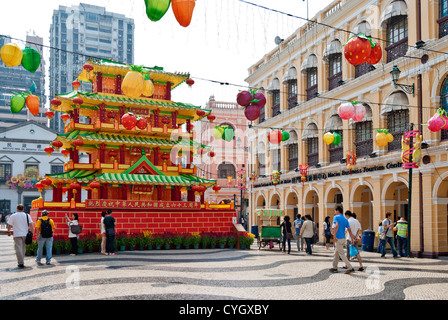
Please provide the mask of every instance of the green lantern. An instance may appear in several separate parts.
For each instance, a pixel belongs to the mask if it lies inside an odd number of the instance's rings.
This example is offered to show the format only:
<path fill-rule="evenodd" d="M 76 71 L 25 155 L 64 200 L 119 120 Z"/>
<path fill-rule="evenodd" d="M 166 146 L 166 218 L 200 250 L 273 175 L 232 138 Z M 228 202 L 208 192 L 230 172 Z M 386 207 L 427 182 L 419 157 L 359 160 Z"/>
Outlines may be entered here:
<path fill-rule="evenodd" d="M 213 135 L 217 140 L 222 139 L 224 132 L 224 128 L 219 126 L 215 126 L 217 127 L 214 127 L 213 131 Z"/>
<path fill-rule="evenodd" d="M 336 146 L 340 144 L 341 140 L 341 136 L 337 133 L 335 132 L 333 133 L 334 139 L 333 144 Z"/>
<path fill-rule="evenodd" d="M 234 138 L 235 134 L 234 129 L 230 127 L 226 127 L 224 130 L 223 137 L 224 140 L 228 142 L 229 142 Z"/>
<path fill-rule="evenodd" d="M 21 65 L 27 70 L 32 73 L 37 72 L 35 71 L 39 68 L 41 61 L 41 57 L 38 51 L 32 48 L 28 47 L 26 47 L 23 51 L 23 55 Z"/>
<path fill-rule="evenodd" d="M 24 108 L 26 100 L 25 99 L 21 94 L 15 94 L 11 99 L 11 104 L 10 108 L 12 113 L 18 113 Z"/>
<path fill-rule="evenodd" d="M 169 8 L 171 3 L 171 0 L 145 0 L 146 12 L 148 18 L 152 21 L 156 22 L 160 20 L 165 14 Z"/>
<path fill-rule="evenodd" d="M 290 135 L 287 131 L 283 131 L 282 134 L 282 140 L 280 141 L 285 141 L 289 140 L 290 136 Z"/>

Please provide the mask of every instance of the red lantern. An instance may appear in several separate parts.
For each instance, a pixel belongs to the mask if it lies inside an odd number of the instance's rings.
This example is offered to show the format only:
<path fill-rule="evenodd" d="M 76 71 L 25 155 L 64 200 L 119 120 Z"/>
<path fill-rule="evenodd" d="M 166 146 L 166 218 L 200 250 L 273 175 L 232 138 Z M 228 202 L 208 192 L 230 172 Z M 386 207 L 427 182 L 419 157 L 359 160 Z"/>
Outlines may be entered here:
<path fill-rule="evenodd" d="M 45 186 L 42 182 L 39 182 L 35 184 L 35 187 L 38 188 L 39 192 L 41 192 L 43 188 L 44 190 Z"/>
<path fill-rule="evenodd" d="M 187 79 L 186 82 L 186 84 L 191 87 L 194 83 L 195 83 L 193 79 L 189 78 L 191 79 Z"/>
<path fill-rule="evenodd" d="M 51 101 L 51 105 L 54 106 L 60 106 L 62 104 L 61 100 L 57 99 L 52 99 Z"/>
<path fill-rule="evenodd" d="M 47 147 L 43 150 L 48 154 L 46 155 L 51 156 L 51 153 L 54 152 L 54 148 L 50 147 Z"/>
<path fill-rule="evenodd" d="M 109 152 L 109 156 L 112 157 L 116 157 L 118 154 L 118 152 L 113 150 Z"/>
<path fill-rule="evenodd" d="M 368 61 L 368 59 L 371 55 L 372 47 L 370 40 L 367 37 L 359 35 L 353 37 L 345 44 L 344 49 L 344 55 L 348 62 L 353 65 L 360 65 Z"/>
<path fill-rule="evenodd" d="M 92 71 L 94 67 L 92 66 L 94 65 L 88 64 L 84 64 L 83 69 L 90 72 L 91 71 Z"/>
<path fill-rule="evenodd" d="M 308 174 L 309 166 L 308 164 L 301 164 L 303 165 L 299 165 L 299 169 L 301 174 L 301 179 L 303 187 L 304 185 L 305 180 L 306 182 L 306 178 Z"/>
<path fill-rule="evenodd" d="M 170 154 L 166 152 L 162 154 L 161 158 L 163 161 L 165 165 L 166 163 L 170 158 Z"/>
<path fill-rule="evenodd" d="M 69 187 L 71 188 L 69 189 L 73 189 L 73 193 L 75 193 L 76 195 L 77 191 L 77 190 L 81 189 L 81 185 L 79 183 L 75 182 L 74 182 L 72 183 L 71 183 Z"/>
<path fill-rule="evenodd" d="M 207 118 L 211 123 L 216 119 L 216 116 L 212 115 L 208 115 Z"/>
<path fill-rule="evenodd" d="M 209 155 L 211 158 L 215 157 L 215 152 L 211 151 L 209 154 Z"/>
<path fill-rule="evenodd" d="M 377 64 L 381 59 L 382 57 L 382 49 L 381 47 L 377 42 L 373 48 L 372 48 L 370 56 L 367 60 L 367 63 L 371 65 Z"/>
<path fill-rule="evenodd" d="M 216 194 L 221 190 L 221 186 L 217 185 L 215 185 L 211 188 L 215 191 Z"/>
<path fill-rule="evenodd" d="M 54 116 L 54 112 L 52 111 L 47 111 L 46 110 L 45 115 L 50 121 Z"/>
<path fill-rule="evenodd" d="M 147 128 L 147 119 L 145 118 L 138 118 L 136 125 L 140 130 L 143 130 Z"/>
<path fill-rule="evenodd" d="M 107 115 L 107 117 L 111 119 L 114 118 L 115 118 L 115 113 L 113 112 L 108 112 Z"/>
<path fill-rule="evenodd" d="M 99 189 L 101 186 L 102 185 L 98 182 L 94 181 L 90 183 L 89 186 L 91 189 Z"/>
<path fill-rule="evenodd" d="M 76 139 L 78 140 L 73 141 L 73 146 L 74 144 L 75 148 L 82 146 L 84 143 L 82 140 Z"/>
<path fill-rule="evenodd" d="M 54 141 L 50 144 L 57 149 L 55 150 L 58 151 L 59 151 L 59 147 L 60 149 L 63 145 L 63 143 L 61 141 L 57 140 L 55 141 Z"/>
<path fill-rule="evenodd" d="M 197 110 L 197 115 L 201 117 L 205 115 L 207 113 L 203 110 Z"/>
<path fill-rule="evenodd" d="M 40 182 L 45 186 L 50 186 L 52 184 L 52 180 L 51 180 L 47 178 L 45 179 L 44 179 Z"/>
<path fill-rule="evenodd" d="M 64 149 L 60 151 L 62 152 L 60 153 L 62 153 L 64 157 L 67 157 L 70 153 L 71 152 L 65 149 Z"/>
<path fill-rule="evenodd" d="M 121 122 L 125 129 L 130 130 L 131 130 L 136 126 L 137 122 L 138 121 L 136 116 L 132 113 L 127 113 L 123 115 L 121 119 Z"/>
<path fill-rule="evenodd" d="M 268 140 L 273 144 L 279 144 L 282 140 L 282 132 L 279 130 L 274 130 L 270 132 L 268 136 Z"/>
<path fill-rule="evenodd" d="M 83 104 L 83 99 L 81 98 L 77 97 L 73 99 L 73 103 L 78 106 Z"/>
<path fill-rule="evenodd" d="M 167 117 L 163 117 L 161 121 L 163 123 L 161 124 L 167 125 L 172 121 Z"/>
<path fill-rule="evenodd" d="M 69 118 L 70 120 L 70 115 L 68 114 L 62 114 L 61 117 L 62 121 L 63 119 L 64 124 L 66 123 Z"/>

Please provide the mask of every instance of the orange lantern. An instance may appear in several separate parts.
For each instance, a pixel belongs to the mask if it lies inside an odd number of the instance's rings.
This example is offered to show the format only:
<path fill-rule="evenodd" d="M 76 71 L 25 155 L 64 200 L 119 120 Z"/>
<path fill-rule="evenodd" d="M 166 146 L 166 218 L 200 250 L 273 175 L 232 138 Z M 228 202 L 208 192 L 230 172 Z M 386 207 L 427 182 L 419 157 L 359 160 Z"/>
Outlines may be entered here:
<path fill-rule="evenodd" d="M 306 182 L 306 178 L 308 174 L 309 169 L 309 165 L 307 164 L 301 164 L 303 165 L 299 165 L 299 169 L 301 174 L 301 179 L 303 187 L 304 185 L 305 180 Z"/>
<path fill-rule="evenodd" d="M 36 116 L 39 112 L 40 101 L 38 97 L 35 95 L 30 94 L 26 99 L 26 104 L 29 110 L 32 115 Z"/>
<path fill-rule="evenodd" d="M 3 46 L 0 53 L 2 61 L 4 62 L 6 66 L 11 67 L 19 66 L 21 63 L 23 55 L 23 51 L 19 48 L 17 44 L 11 43 L 10 43 L 3 45 Z"/>
<path fill-rule="evenodd" d="M 77 80 L 76 80 L 72 82 L 72 86 L 74 87 L 75 91 L 78 91 L 78 89 L 81 85 L 81 83 Z"/>
<path fill-rule="evenodd" d="M 180 25 L 184 27 L 188 27 L 190 25 L 195 5 L 195 0 L 172 0 L 171 3 L 174 15 L 175 15 L 176 19 Z"/>

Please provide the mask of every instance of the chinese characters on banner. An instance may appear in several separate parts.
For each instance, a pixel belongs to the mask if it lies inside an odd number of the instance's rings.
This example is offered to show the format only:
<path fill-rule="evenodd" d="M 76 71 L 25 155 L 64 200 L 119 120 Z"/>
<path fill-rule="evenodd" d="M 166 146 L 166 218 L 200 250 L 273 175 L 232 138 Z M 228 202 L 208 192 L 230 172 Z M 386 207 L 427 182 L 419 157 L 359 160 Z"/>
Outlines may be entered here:
<path fill-rule="evenodd" d="M 86 208 L 110 208 L 123 209 L 127 208 L 140 209 L 177 209 L 200 210 L 201 208 L 201 203 L 197 202 L 185 201 L 138 201 L 116 200 L 85 200 Z"/>

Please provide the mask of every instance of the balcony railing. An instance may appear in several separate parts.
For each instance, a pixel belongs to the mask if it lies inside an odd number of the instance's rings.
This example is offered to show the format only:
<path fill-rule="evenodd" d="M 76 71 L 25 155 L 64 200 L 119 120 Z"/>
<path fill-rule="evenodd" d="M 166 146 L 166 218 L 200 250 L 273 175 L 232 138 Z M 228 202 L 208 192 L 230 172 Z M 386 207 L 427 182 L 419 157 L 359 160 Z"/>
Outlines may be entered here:
<path fill-rule="evenodd" d="M 439 38 L 441 38 L 447 35 L 448 35 L 448 16 L 447 16 L 440 18 L 437 22 L 439 25 Z"/>
<path fill-rule="evenodd" d="M 407 37 L 385 48 L 387 52 L 387 61 L 388 63 L 406 55 L 406 53 L 408 49 L 408 39 Z"/>
<path fill-rule="evenodd" d="M 363 75 L 368 73 L 370 70 L 370 65 L 367 63 L 363 63 L 363 64 L 355 66 L 355 78 L 357 78 Z"/>
<path fill-rule="evenodd" d="M 292 158 L 290 159 L 289 160 L 289 168 L 287 169 L 292 170 L 293 170 L 297 168 L 298 166 L 298 158 Z"/>
<path fill-rule="evenodd" d="M 288 98 L 288 110 L 290 110 L 296 107 L 297 105 L 297 95 L 294 95 Z"/>
<path fill-rule="evenodd" d="M 317 152 L 315 153 L 311 153 L 307 155 L 308 161 L 308 165 L 311 166 L 316 166 L 314 165 L 318 164 L 319 160 L 319 153 Z"/>
<path fill-rule="evenodd" d="M 278 115 L 280 111 L 280 104 L 277 104 L 273 106 L 272 109 L 272 117 L 274 117 Z"/>
<path fill-rule="evenodd" d="M 338 73 L 333 75 L 329 77 L 328 76 L 329 86 L 329 90 L 336 88 L 341 85 L 342 77 L 342 72 L 340 72 Z"/>
<path fill-rule="evenodd" d="M 318 84 L 314 85 L 306 89 L 307 95 L 307 101 L 312 99 L 315 98 L 318 91 L 318 86 L 316 85 Z"/>
<path fill-rule="evenodd" d="M 339 146 L 341 147 L 335 147 L 329 150 L 330 152 L 330 163 L 337 162 L 338 162 L 343 158 L 344 158 L 343 150 L 343 146 Z"/>
<path fill-rule="evenodd" d="M 370 139 L 362 141 L 356 142 L 355 143 L 356 151 L 356 155 L 359 157 L 369 155 L 373 152 L 373 139 Z"/>
<path fill-rule="evenodd" d="M 401 150 L 402 147 L 401 142 L 401 138 L 404 134 L 407 131 L 400 131 L 398 132 L 390 132 L 393 136 L 394 139 L 393 142 L 389 143 L 388 146 L 388 150 L 391 151 Z"/>

